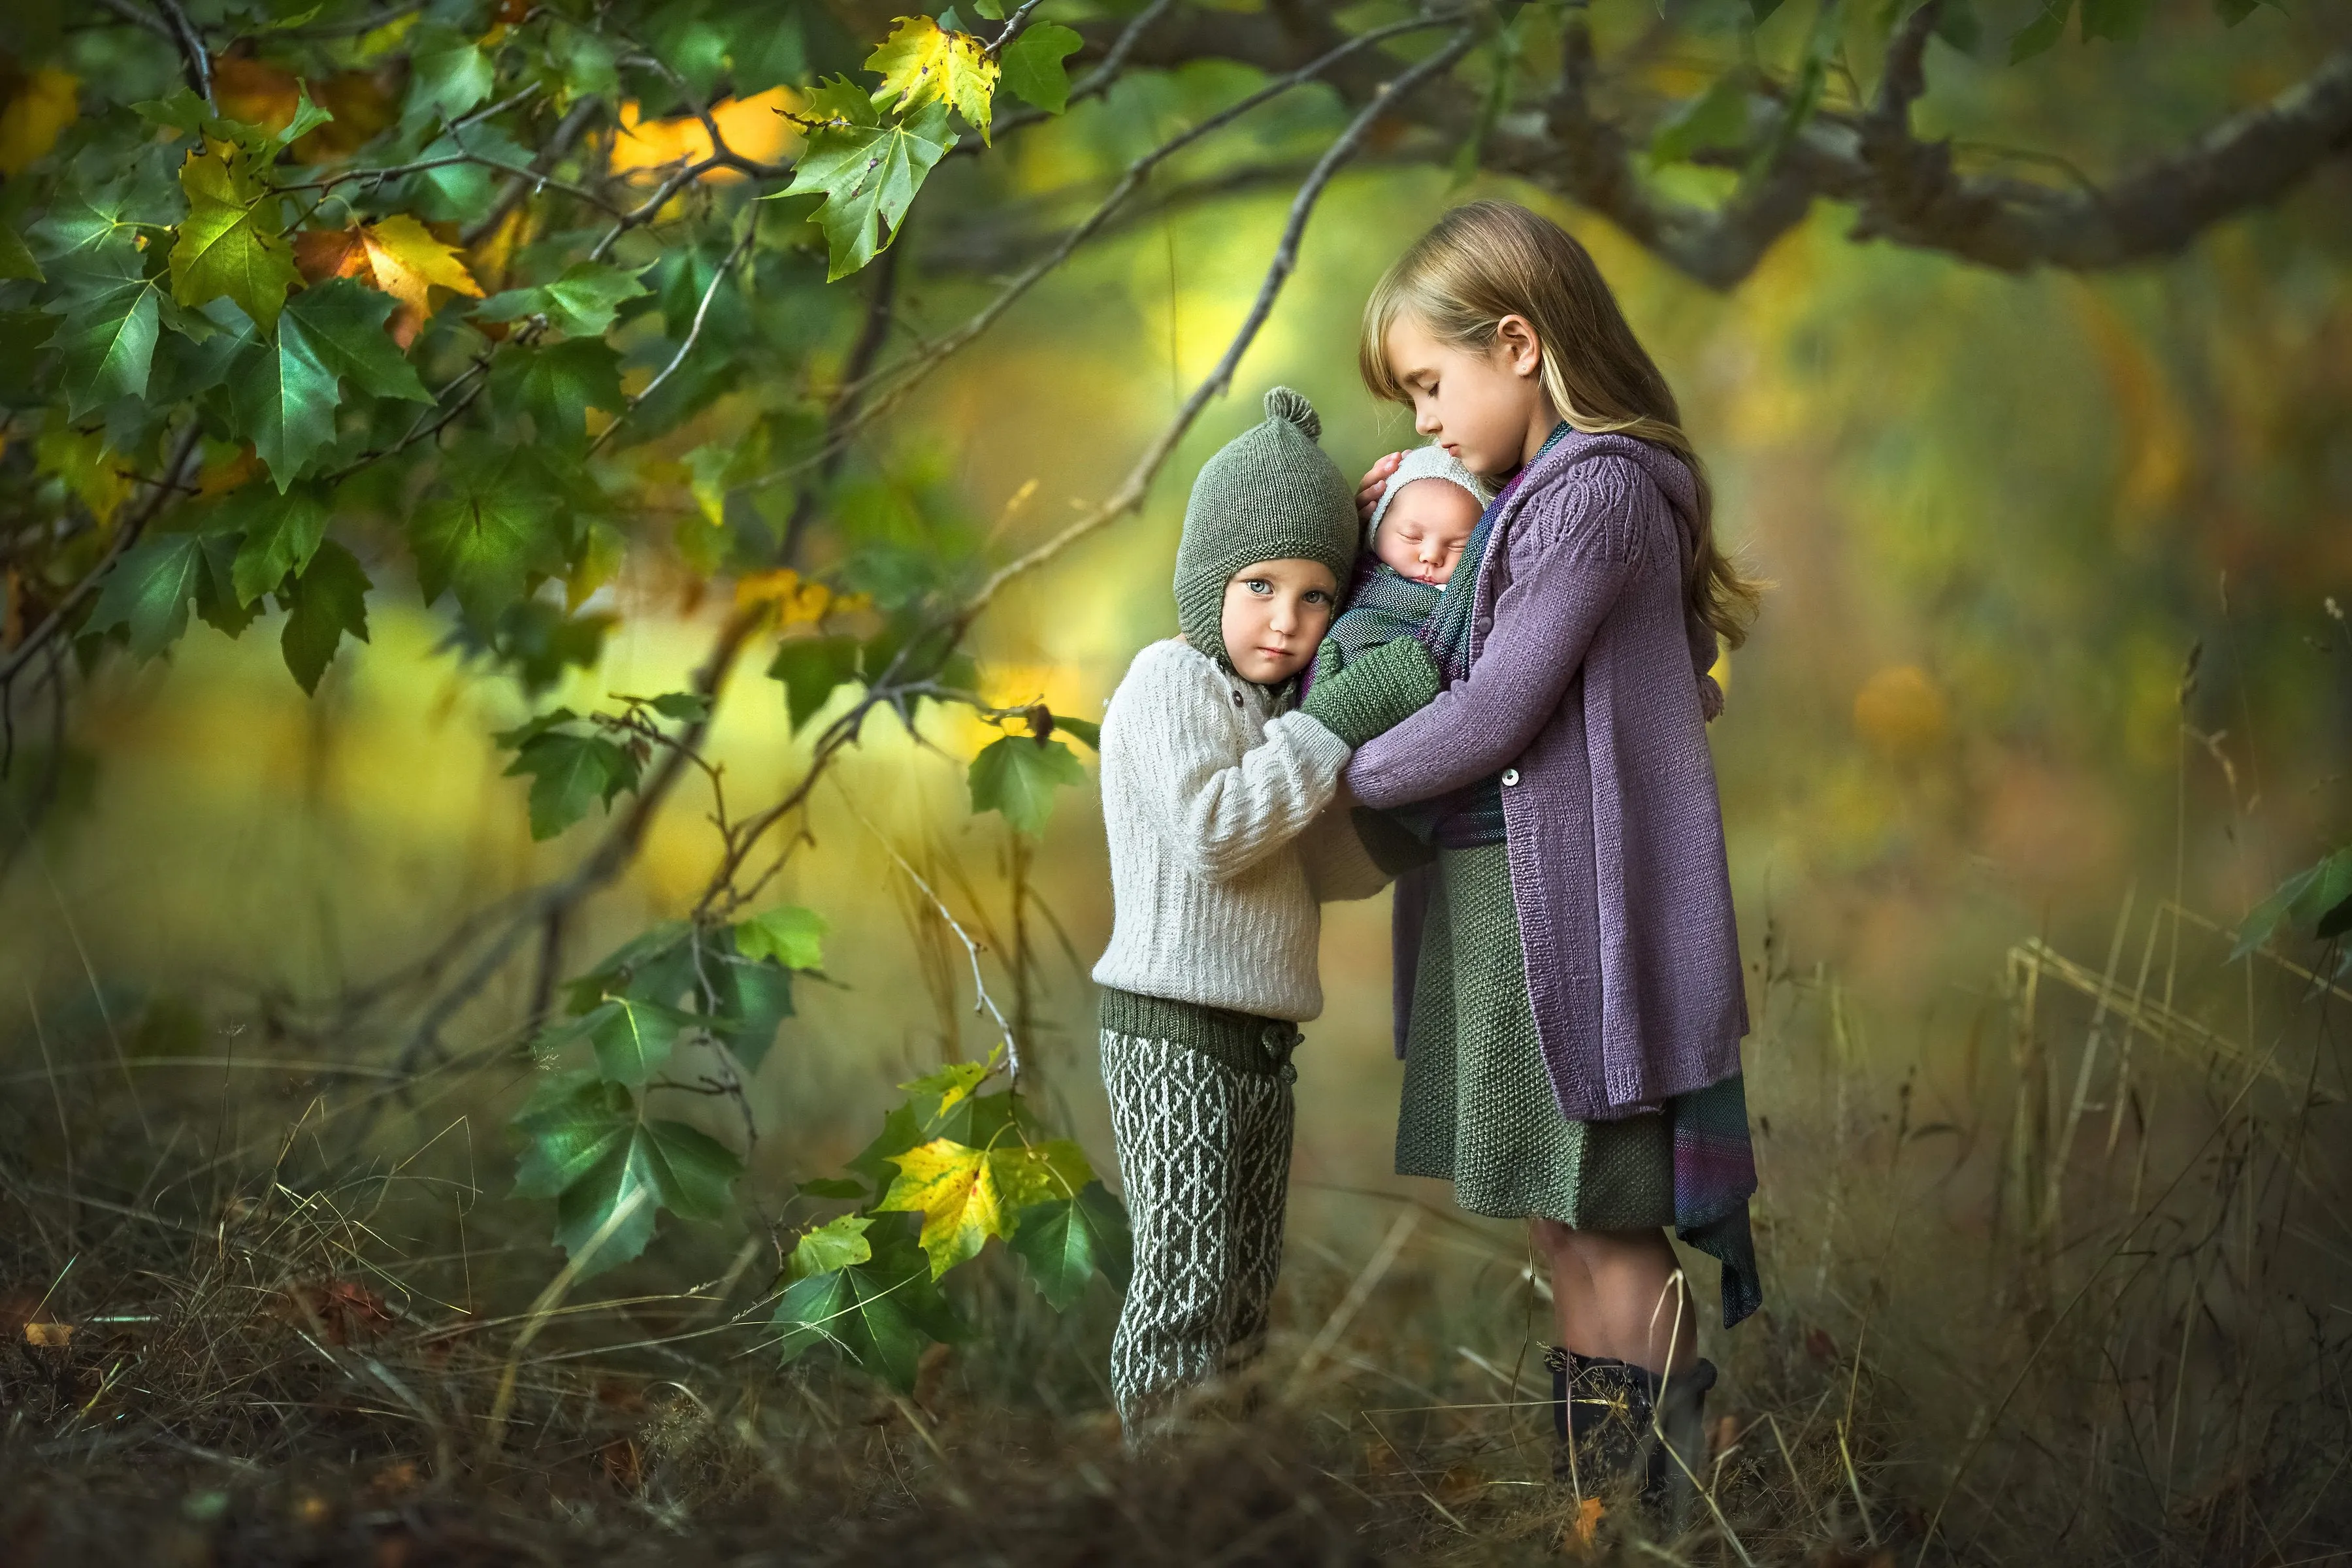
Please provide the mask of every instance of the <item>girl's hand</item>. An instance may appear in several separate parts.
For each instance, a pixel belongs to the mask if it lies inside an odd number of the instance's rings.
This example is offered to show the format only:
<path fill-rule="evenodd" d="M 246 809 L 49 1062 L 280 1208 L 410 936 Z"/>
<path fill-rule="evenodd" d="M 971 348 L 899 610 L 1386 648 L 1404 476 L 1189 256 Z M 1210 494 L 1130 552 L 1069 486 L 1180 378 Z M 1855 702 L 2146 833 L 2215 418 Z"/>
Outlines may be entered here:
<path fill-rule="evenodd" d="M 1382 457 L 1367 471 L 1360 484 L 1356 500 L 1360 521 L 1368 521 L 1385 489 L 1387 481 L 1401 462 L 1403 453 L 1396 452 Z"/>

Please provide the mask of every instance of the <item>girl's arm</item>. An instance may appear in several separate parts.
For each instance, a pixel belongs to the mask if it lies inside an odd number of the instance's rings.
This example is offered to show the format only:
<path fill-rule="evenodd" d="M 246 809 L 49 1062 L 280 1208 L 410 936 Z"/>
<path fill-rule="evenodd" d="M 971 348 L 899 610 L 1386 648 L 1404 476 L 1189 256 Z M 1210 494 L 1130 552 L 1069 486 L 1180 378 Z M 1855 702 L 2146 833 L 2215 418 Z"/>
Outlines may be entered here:
<path fill-rule="evenodd" d="M 1333 798 L 1349 748 L 1318 721 L 1297 711 L 1273 719 L 1257 746 L 1243 749 L 1231 710 L 1230 687 L 1202 657 L 1172 642 L 1144 650 L 1123 684 L 1104 729 L 1106 773 L 1116 770 L 1120 786 L 1132 794 L 1172 858 L 1206 880 L 1225 881 L 1244 873 L 1297 837 Z"/>
<path fill-rule="evenodd" d="M 1594 635 L 1631 577 L 1634 561 L 1632 514 L 1639 491 L 1652 483 L 1627 459 L 1610 458 L 1581 464 L 1576 488 L 1554 514 L 1536 515 L 1532 505 L 1517 523 L 1541 530 L 1539 550 L 1498 596 L 1481 656 L 1469 673 L 1423 709 L 1359 749 L 1345 768 L 1346 784 L 1363 805 L 1386 807 L 1423 800 L 1492 775 L 1525 751 L 1556 711 Z"/>

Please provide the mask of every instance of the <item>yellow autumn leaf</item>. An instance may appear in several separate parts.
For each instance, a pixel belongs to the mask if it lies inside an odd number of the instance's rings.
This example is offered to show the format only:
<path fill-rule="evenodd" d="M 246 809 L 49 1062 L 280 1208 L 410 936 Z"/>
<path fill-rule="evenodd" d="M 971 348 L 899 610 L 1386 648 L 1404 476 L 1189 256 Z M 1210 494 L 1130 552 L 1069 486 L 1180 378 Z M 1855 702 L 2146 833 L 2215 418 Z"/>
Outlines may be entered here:
<path fill-rule="evenodd" d="M 28 1321 L 24 1326 L 25 1340 L 30 1345 L 47 1348 L 62 1348 L 69 1345 L 77 1326 L 68 1323 L 50 1321 Z"/>
<path fill-rule="evenodd" d="M 836 602 L 825 584 L 803 578 L 791 568 L 780 568 L 772 571 L 751 574 L 738 579 L 735 598 L 738 605 L 746 608 L 763 604 L 774 606 L 778 628 L 818 622 Z"/>
<path fill-rule="evenodd" d="M 919 1241 L 931 1260 L 933 1279 L 980 1252 L 989 1237 L 1007 1235 L 1006 1215 L 991 1153 L 942 1138 L 911 1150 L 894 1160 L 901 1172 L 877 1209 L 917 1213 L 924 1216 Z"/>
<path fill-rule="evenodd" d="M 42 67 L 0 110 L 0 174 L 16 175 L 50 152 L 62 131 L 78 118 L 78 78 L 53 67 Z"/>
<path fill-rule="evenodd" d="M 415 217 L 396 214 L 366 227 L 364 238 L 377 288 L 422 311 L 428 288 L 437 286 L 477 299 L 484 294 L 454 247 L 435 237 Z"/>
<path fill-rule="evenodd" d="M 943 98 L 989 141 L 993 93 L 1000 75 L 999 64 L 972 35 L 945 30 L 929 16 L 898 17 L 894 31 L 867 58 L 865 68 L 883 75 L 883 93 L 897 95 L 901 111 L 911 110 Z"/>

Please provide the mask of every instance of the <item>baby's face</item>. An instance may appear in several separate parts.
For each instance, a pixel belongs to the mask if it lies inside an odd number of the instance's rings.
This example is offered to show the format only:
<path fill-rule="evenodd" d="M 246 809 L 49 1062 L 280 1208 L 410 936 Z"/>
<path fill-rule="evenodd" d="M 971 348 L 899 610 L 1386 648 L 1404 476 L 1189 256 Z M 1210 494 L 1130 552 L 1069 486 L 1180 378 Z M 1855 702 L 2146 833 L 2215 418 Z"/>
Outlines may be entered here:
<path fill-rule="evenodd" d="M 1441 587 L 1450 580 L 1482 512 L 1478 502 L 1464 487 L 1446 479 L 1430 478 L 1412 480 L 1397 492 L 1381 519 L 1374 542 L 1377 558 L 1404 577 Z"/>

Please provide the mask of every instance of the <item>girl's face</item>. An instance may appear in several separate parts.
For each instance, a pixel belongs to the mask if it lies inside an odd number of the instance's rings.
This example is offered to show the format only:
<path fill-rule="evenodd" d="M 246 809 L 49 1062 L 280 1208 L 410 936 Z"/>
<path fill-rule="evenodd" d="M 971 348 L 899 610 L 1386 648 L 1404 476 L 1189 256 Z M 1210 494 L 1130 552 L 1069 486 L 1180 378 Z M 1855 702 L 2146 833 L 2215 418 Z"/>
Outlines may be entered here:
<path fill-rule="evenodd" d="M 1507 476 L 1532 458 L 1557 421 L 1541 384 L 1541 344 L 1527 320 L 1512 314 L 1498 324 L 1496 341 L 1484 351 L 1441 342 L 1411 311 L 1401 312 L 1388 330 L 1383 344 L 1391 372 L 1412 396 L 1417 431 L 1436 440 L 1474 473 L 1488 479 Z"/>
<path fill-rule="evenodd" d="M 1226 585 L 1220 627 L 1228 658 L 1242 678 L 1262 685 L 1276 685 L 1297 674 L 1314 657 L 1329 626 L 1338 597 L 1338 584 L 1328 565 L 1297 558 L 1258 563 L 1238 571 Z"/>

